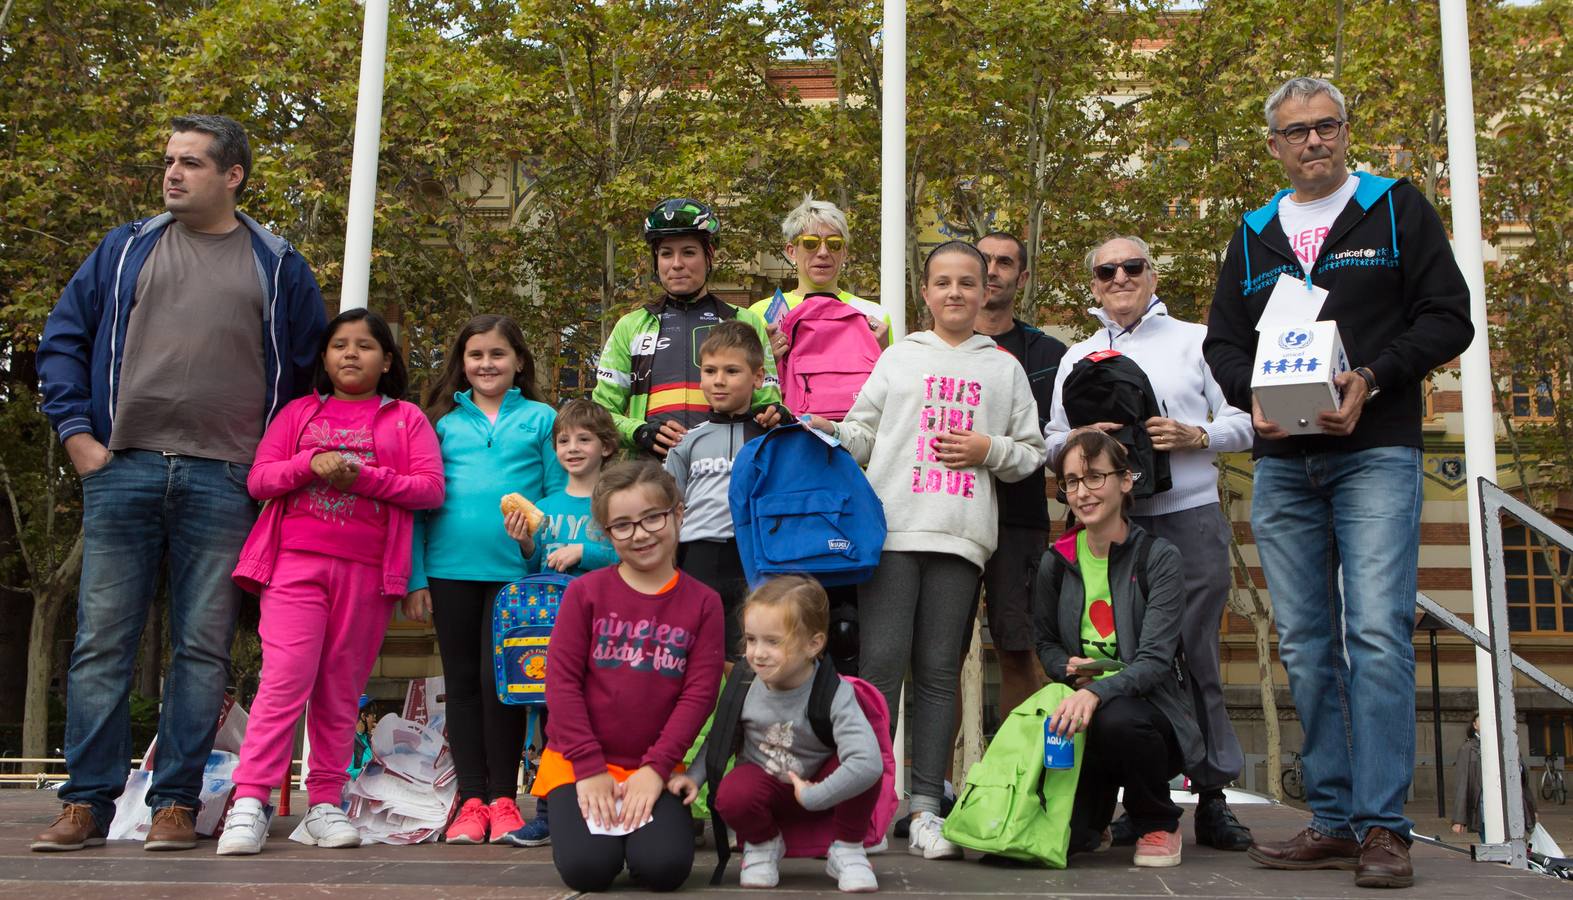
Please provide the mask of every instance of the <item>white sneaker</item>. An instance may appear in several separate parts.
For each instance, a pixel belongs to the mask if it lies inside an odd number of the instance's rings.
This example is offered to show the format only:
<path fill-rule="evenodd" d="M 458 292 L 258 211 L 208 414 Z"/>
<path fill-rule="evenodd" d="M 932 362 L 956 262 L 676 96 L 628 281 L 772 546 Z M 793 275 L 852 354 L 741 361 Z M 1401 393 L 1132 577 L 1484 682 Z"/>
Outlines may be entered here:
<path fill-rule="evenodd" d="M 838 841 L 831 844 L 827 854 L 826 872 L 838 881 L 839 891 L 853 893 L 874 892 L 878 890 L 878 883 L 864 849 L 860 844 Z"/>
<path fill-rule="evenodd" d="M 778 863 L 785 855 L 785 846 L 783 837 L 778 833 L 773 839 L 762 844 L 744 843 L 740 883 L 743 888 L 775 888 L 779 881 Z"/>
<path fill-rule="evenodd" d="M 253 855 L 260 852 L 266 840 L 269 821 L 269 817 L 260 800 L 249 797 L 236 800 L 227 814 L 217 846 L 217 855 Z"/>
<path fill-rule="evenodd" d="M 942 833 L 944 819 L 930 812 L 920 812 L 913 816 L 910 826 L 908 850 L 910 854 L 921 856 L 926 859 L 964 859 L 964 854 L 962 848 L 946 839 Z"/>
<path fill-rule="evenodd" d="M 302 823 L 302 827 L 305 833 L 305 843 L 326 848 L 352 848 L 360 846 L 361 839 L 357 829 L 349 820 L 344 811 L 334 804 L 320 803 L 312 806 Z"/>

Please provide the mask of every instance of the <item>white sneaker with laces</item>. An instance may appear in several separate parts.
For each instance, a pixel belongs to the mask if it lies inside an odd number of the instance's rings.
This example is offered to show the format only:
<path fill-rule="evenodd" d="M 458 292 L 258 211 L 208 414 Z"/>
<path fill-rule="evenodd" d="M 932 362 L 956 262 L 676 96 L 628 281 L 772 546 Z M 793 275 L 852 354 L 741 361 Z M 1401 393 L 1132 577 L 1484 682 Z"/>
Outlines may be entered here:
<path fill-rule="evenodd" d="M 839 891 L 855 893 L 874 892 L 878 890 L 878 883 L 862 844 L 834 841 L 827 852 L 826 872 L 838 881 Z"/>
<path fill-rule="evenodd" d="M 740 883 L 744 888 L 775 888 L 779 881 L 779 872 L 778 863 L 784 857 L 785 846 L 783 837 L 778 833 L 774 838 L 762 844 L 744 843 Z"/>
<path fill-rule="evenodd" d="M 334 804 L 320 803 L 311 807 L 302 824 L 305 835 L 305 844 L 328 848 L 352 848 L 360 846 L 361 839 L 357 829 L 349 820 L 344 811 Z"/>
<path fill-rule="evenodd" d="M 259 853 L 265 844 L 269 822 L 269 818 L 260 800 L 248 797 L 236 800 L 226 816 L 217 847 L 217 855 L 253 855 Z"/>
<path fill-rule="evenodd" d="M 962 848 L 946 839 L 942 833 L 944 819 L 931 812 L 916 813 L 912 818 L 909 835 L 909 853 L 931 860 L 940 859 L 964 859 L 964 854 Z"/>

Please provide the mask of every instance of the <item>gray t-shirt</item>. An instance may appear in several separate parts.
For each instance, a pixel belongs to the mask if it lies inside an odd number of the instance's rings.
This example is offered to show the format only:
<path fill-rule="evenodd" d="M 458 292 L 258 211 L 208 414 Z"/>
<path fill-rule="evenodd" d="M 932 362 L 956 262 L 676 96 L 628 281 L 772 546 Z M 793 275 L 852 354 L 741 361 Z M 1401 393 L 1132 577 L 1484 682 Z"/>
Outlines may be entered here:
<path fill-rule="evenodd" d="M 263 291 L 248 228 L 242 225 L 223 235 L 194 232 L 176 221 L 165 229 L 139 274 L 121 363 L 110 450 L 145 449 L 250 465 L 264 429 L 266 394 L 264 355 Z"/>
<path fill-rule="evenodd" d="M 804 791 L 803 806 L 810 811 L 829 809 L 871 788 L 884 773 L 878 743 L 871 726 L 858 703 L 852 685 L 842 680 L 831 704 L 831 720 L 836 743 L 834 753 L 817 738 L 808 719 L 807 712 L 813 678 L 791 691 L 773 691 L 757 678 L 750 686 L 742 707 L 743 743 L 741 760 L 758 765 L 780 781 L 789 782 L 789 771 L 811 782 L 833 754 L 841 763 L 833 773 Z M 705 749 L 701 749 L 688 773 L 699 784 L 705 779 Z"/>

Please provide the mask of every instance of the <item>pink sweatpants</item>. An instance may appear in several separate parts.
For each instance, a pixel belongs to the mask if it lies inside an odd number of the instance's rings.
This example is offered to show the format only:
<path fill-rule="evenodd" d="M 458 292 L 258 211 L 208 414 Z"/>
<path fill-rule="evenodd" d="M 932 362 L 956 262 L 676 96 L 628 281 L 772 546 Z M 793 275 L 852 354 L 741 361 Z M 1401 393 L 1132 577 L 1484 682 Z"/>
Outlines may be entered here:
<path fill-rule="evenodd" d="M 261 594 L 259 633 L 262 651 L 262 670 L 234 777 L 237 798 L 252 797 L 266 802 L 273 788 L 281 784 L 290 764 L 296 722 L 310 700 L 307 730 L 310 748 L 306 786 L 310 804 L 339 804 L 352 756 L 358 704 L 391 618 L 393 604 L 382 595 L 380 569 L 373 565 L 301 551 L 282 550 L 271 583 Z"/>

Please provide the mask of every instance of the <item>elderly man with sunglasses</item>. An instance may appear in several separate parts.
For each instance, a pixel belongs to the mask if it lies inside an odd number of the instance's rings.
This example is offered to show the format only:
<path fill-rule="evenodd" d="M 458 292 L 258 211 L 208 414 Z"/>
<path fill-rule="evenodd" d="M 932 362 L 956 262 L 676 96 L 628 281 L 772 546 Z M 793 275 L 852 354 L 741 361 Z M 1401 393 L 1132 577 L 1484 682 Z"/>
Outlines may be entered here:
<path fill-rule="evenodd" d="M 848 257 L 849 239 L 846 215 L 835 204 L 805 196 L 803 202 L 786 216 L 782 223 L 785 256 L 797 267 L 798 283 L 794 291 L 776 293 L 755 303 L 750 309 L 766 320 L 773 355 L 780 362 L 790 352 L 790 341 L 776 326 L 780 318 L 803 302 L 809 294 L 828 294 L 864 313 L 880 345 L 887 346 L 890 320 L 880 305 L 859 297 L 840 288 L 839 278 Z"/>
<path fill-rule="evenodd" d="M 1087 253 L 1091 292 L 1099 305 L 1089 310 L 1101 326 L 1090 337 L 1072 346 L 1060 362 L 1052 397 L 1051 417 L 1045 431 L 1051 461 L 1057 457 L 1070 431 L 1062 395 L 1067 375 L 1078 361 L 1098 351 L 1117 350 L 1139 364 L 1150 381 L 1162 414 L 1144 423 L 1156 449 L 1170 452 L 1172 487 L 1165 492 L 1135 501 L 1132 520 L 1178 546 L 1185 562 L 1182 646 L 1197 717 L 1207 750 L 1203 761 L 1186 773 L 1198 798 L 1194 830 L 1199 843 L 1226 850 L 1246 850 L 1253 838 L 1229 808 L 1222 789 L 1239 776 L 1245 761 L 1225 705 L 1219 666 L 1219 627 L 1231 584 L 1229 557 L 1230 526 L 1220 506 L 1214 461 L 1217 453 L 1244 450 L 1252 444 L 1250 415 L 1228 403 L 1201 354 L 1206 327 L 1172 318 L 1154 292 L 1159 278 L 1147 244 L 1137 236 L 1118 236 L 1106 240 Z M 1111 828 L 1116 843 L 1133 843 L 1138 836 L 1124 817 Z M 1099 423 L 1095 427 L 1116 431 L 1115 423 Z"/>
<path fill-rule="evenodd" d="M 1266 101 L 1267 150 L 1282 166 L 1291 186 L 1243 218 L 1227 249 L 1213 300 L 1204 353 L 1230 402 L 1253 405 L 1251 386 L 1257 341 L 1256 325 L 1275 290 L 1307 304 L 1321 301 L 1317 319 L 1336 321 L 1353 370 L 1336 376 L 1342 404 L 1318 416 L 1319 433 L 1292 436 L 1253 407 L 1255 461 L 1252 524 L 1277 623 L 1280 651 L 1305 735 L 1302 753 L 1311 822 L 1290 840 L 1254 845 L 1251 859 L 1277 869 L 1354 869 L 1361 887 L 1405 887 L 1413 882 L 1404 801 L 1413 775 L 1415 744 L 1415 663 L 1412 643 L 1422 496 L 1422 383 L 1432 370 L 1461 354 L 1473 338 L 1467 289 L 1436 211 L 1410 183 L 1347 170 L 1350 135 L 1344 98 L 1332 84 L 1316 78 L 1295 78 L 1281 85 Z"/>

